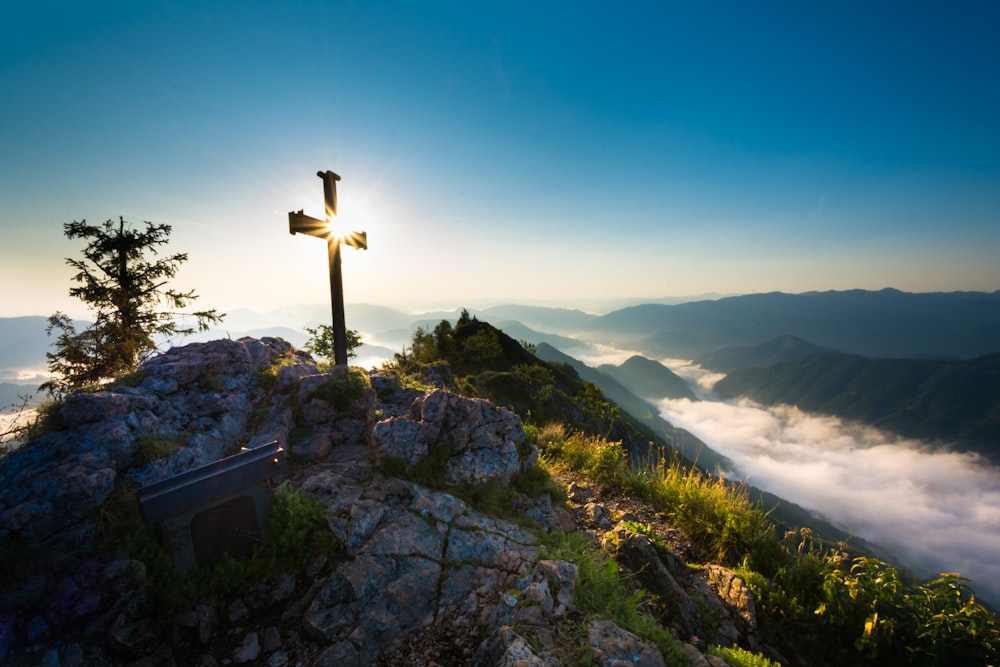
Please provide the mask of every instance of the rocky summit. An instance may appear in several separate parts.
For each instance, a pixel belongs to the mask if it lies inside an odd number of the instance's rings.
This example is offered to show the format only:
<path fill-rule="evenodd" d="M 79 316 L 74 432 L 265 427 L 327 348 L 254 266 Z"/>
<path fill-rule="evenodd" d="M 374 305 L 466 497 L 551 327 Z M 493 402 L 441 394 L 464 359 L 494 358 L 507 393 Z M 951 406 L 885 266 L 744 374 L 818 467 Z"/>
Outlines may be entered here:
<path fill-rule="evenodd" d="M 687 568 L 684 540 L 642 505 L 569 481 L 569 502 L 553 502 L 549 495 L 517 498 L 518 516 L 499 518 L 457 491 L 499 485 L 505 488 L 538 465 L 538 450 L 527 442 L 520 418 L 505 408 L 448 392 L 428 373 L 425 387 L 404 387 L 394 371 L 339 368 L 323 373 L 310 357 L 281 339 L 240 339 L 191 344 L 156 356 L 134 374 L 95 392 L 70 394 L 45 417 L 46 433 L 0 459 L 0 548 L 7 570 L 0 595 L 0 663 L 14 665 L 232 665 L 561 665 L 568 655 L 587 655 L 595 665 L 723 665 L 722 659 L 701 653 L 707 643 L 760 649 L 752 596 L 737 576 L 723 567 Z M 124 522 L 138 489 L 275 440 L 287 455 L 288 467 L 272 484 L 293 488 L 321 510 L 326 547 L 295 563 L 291 551 L 276 552 L 274 567 L 237 588 L 204 586 L 173 609 L 154 588 L 153 561 L 121 547 L 136 525 Z M 580 531 L 612 552 L 635 586 L 653 593 L 682 649 L 670 655 L 611 621 L 582 611 L 578 601 L 579 566 L 546 550 L 546 537 L 558 531 Z M 441 483 L 425 486 L 411 471 L 434 468 Z M 660 540 L 630 530 L 637 520 L 655 528 Z"/>

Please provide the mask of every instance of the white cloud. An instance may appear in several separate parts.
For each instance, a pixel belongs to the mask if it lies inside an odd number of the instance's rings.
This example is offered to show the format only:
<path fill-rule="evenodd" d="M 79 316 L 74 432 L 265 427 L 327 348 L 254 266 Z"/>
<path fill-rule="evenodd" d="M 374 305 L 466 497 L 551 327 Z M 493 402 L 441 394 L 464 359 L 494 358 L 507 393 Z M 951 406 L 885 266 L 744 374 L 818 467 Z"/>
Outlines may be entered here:
<path fill-rule="evenodd" d="M 889 549 L 903 565 L 925 579 L 953 570 L 973 580 L 973 588 L 994 603 L 1000 602 L 1000 492 L 1000 470 L 972 454 L 933 450 L 919 441 L 903 439 L 867 426 L 845 423 L 838 418 L 810 415 L 790 406 L 766 408 L 746 400 L 735 402 L 681 400 L 660 400 L 661 415 L 676 426 L 683 427 L 732 460 L 739 469 L 734 476 L 818 512 L 844 530 Z"/>
<path fill-rule="evenodd" d="M 565 353 L 570 355 L 589 366 L 594 367 L 604 364 L 620 365 L 633 356 L 642 354 L 639 352 L 620 349 L 597 343 L 587 343 L 579 348 L 568 349 Z"/>
<path fill-rule="evenodd" d="M 671 369 L 674 373 L 688 381 L 697 398 L 706 398 L 710 396 L 715 384 L 720 380 L 725 377 L 725 373 L 719 373 L 707 370 L 689 360 L 669 358 L 663 358 L 658 361 Z"/>

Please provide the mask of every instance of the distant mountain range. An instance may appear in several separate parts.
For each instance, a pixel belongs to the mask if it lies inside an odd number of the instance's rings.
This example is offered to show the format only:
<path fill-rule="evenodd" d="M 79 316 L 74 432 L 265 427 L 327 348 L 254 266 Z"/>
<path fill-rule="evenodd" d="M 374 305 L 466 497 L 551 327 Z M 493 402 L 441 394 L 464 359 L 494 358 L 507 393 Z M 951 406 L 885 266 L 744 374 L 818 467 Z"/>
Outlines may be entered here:
<path fill-rule="evenodd" d="M 651 304 L 622 309 L 594 319 L 587 330 L 588 339 L 614 340 L 619 347 L 630 346 L 652 358 L 674 357 L 692 359 L 719 349 L 757 344 L 784 335 L 796 336 L 821 347 L 872 357 L 967 359 L 1000 351 L 1000 292 L 907 293 L 889 289 L 878 291 L 851 290 L 797 294 L 773 293 L 741 296 L 669 306 Z"/>
<path fill-rule="evenodd" d="M 996 392 L 995 357 L 987 356 L 1000 352 L 1000 292 L 907 293 L 890 289 L 746 295 L 670 305 L 660 303 L 632 306 L 599 316 L 574 309 L 510 305 L 469 312 L 485 321 L 493 321 L 511 337 L 537 345 L 540 358 L 569 364 L 633 415 L 660 430 L 669 427 L 646 398 L 692 397 L 686 383 L 654 360 L 671 357 L 697 360 L 703 367 L 730 374 L 716 388 L 726 396 L 747 395 L 763 403 L 787 402 L 805 409 L 857 419 L 907 435 L 933 439 L 970 439 L 986 451 L 1000 448 Z M 359 350 L 358 363 L 374 366 L 409 344 L 416 326 L 432 328 L 442 319 L 457 320 L 461 310 L 414 314 L 371 304 L 348 304 L 348 327 L 362 332 L 368 343 Z M 21 379 L 21 368 L 43 369 L 51 341 L 45 334 L 46 317 L 0 318 L 0 382 L 8 383 L 7 394 L 16 397 L 30 383 Z M 261 314 L 246 309 L 230 312 L 222 327 L 186 340 L 191 341 L 225 337 L 278 336 L 302 347 L 307 337 L 304 328 L 328 321 L 330 311 L 324 306 L 300 306 Z M 595 343 L 642 353 L 621 366 L 586 367 L 562 353 L 586 355 Z"/>
<path fill-rule="evenodd" d="M 790 342 L 787 338 L 768 342 L 758 347 L 719 352 L 711 356 L 717 366 L 739 365 L 715 385 L 714 393 L 723 399 L 744 396 L 766 405 L 789 404 L 809 412 L 828 414 L 859 421 L 909 437 L 948 443 L 960 443 L 961 449 L 974 449 L 1000 464 L 1000 353 L 959 361 L 904 359 L 875 359 L 835 352 L 814 353 L 778 363 L 766 363 L 783 357 L 773 351 L 784 348 L 792 351 L 786 357 L 803 354 L 816 347 L 802 341 Z M 755 358 L 765 363 L 750 364 Z"/>
<path fill-rule="evenodd" d="M 780 292 L 727 297 L 675 304 L 651 303 L 623 308 L 600 316 L 574 309 L 515 305 L 498 306 L 468 311 L 486 321 L 511 325 L 515 322 L 534 331 L 561 335 L 622 348 L 632 347 L 648 358 L 674 357 L 692 359 L 726 348 L 755 345 L 782 336 L 795 336 L 823 348 L 874 357 L 966 359 L 1000 351 L 1000 292 L 907 293 L 892 289 L 876 291 L 853 290 L 788 294 Z M 347 304 L 347 327 L 376 338 L 382 346 L 407 342 L 412 329 L 421 323 L 433 325 L 442 319 L 457 320 L 461 309 L 416 314 L 373 304 Z M 209 333 L 216 337 L 237 336 L 245 333 L 280 329 L 298 331 L 330 320 L 329 306 L 292 306 L 263 313 L 241 308 L 228 312 L 223 325 Z M 43 363 L 50 341 L 44 334 L 46 317 L 0 318 L 0 369 L 23 366 L 26 361 Z"/>
<path fill-rule="evenodd" d="M 703 368 L 714 371 L 728 373 L 747 368 L 764 367 L 786 362 L 797 361 L 829 350 L 824 349 L 795 336 L 785 335 L 759 344 L 719 350 L 698 357 L 694 361 Z"/>

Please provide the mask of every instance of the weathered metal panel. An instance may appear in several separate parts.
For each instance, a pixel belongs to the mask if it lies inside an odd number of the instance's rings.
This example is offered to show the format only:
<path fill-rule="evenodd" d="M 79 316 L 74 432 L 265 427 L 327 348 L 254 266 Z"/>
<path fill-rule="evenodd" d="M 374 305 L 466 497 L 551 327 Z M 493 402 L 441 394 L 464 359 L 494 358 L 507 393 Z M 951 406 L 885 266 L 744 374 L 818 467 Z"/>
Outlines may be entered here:
<path fill-rule="evenodd" d="M 161 540 L 172 556 L 177 570 L 184 571 L 212 562 L 226 553 L 238 557 L 249 554 L 255 545 L 266 539 L 266 528 L 272 504 L 271 485 L 275 478 L 285 474 L 287 467 L 284 451 L 276 441 L 186 472 L 142 488 L 138 492 L 140 507 L 147 521 L 156 526 Z"/>
<path fill-rule="evenodd" d="M 257 448 L 246 450 L 237 454 L 143 487 L 138 492 L 139 502 L 146 520 L 153 524 L 166 517 L 183 513 L 195 507 L 203 506 L 214 498 L 228 495 L 261 481 L 271 479 L 286 467 L 284 451 L 275 441 Z"/>

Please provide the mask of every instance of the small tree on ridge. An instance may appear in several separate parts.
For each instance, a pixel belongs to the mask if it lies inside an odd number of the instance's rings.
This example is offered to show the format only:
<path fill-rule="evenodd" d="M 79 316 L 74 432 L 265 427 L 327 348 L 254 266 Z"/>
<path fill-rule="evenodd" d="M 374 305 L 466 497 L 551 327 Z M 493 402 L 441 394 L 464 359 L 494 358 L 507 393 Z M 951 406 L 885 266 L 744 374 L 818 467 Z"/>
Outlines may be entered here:
<path fill-rule="evenodd" d="M 198 331 L 203 331 L 224 318 L 215 309 L 185 314 L 178 312 L 198 298 L 194 291 L 181 292 L 165 286 L 188 256 L 184 252 L 156 259 L 148 259 L 148 255 L 157 255 L 157 247 L 169 243 L 170 225 L 145 222 L 145 229 L 135 229 L 120 217 L 117 225 L 110 219 L 101 226 L 88 225 L 85 220 L 64 224 L 64 233 L 70 239 L 87 239 L 82 259 L 67 258 L 67 263 L 78 271 L 72 279 L 80 285 L 70 288 L 69 294 L 80 299 L 95 313 L 95 322 L 82 331 L 77 331 L 75 324 L 65 313 L 57 312 L 50 317 L 47 332 L 59 331 L 54 352 L 47 353 L 49 371 L 56 377 L 40 386 L 53 394 L 61 394 L 132 372 L 157 349 L 156 337 L 169 339 L 194 333 L 195 328 L 182 326 L 177 319 L 186 316 L 195 317 Z"/>
<path fill-rule="evenodd" d="M 315 328 L 305 327 L 305 331 L 310 335 L 304 347 L 312 354 L 318 356 L 327 365 L 333 365 L 335 357 L 335 339 L 333 326 L 322 324 Z M 347 329 L 346 334 L 346 355 L 349 359 L 357 356 L 356 348 L 363 344 L 360 335 L 356 330 Z"/>

